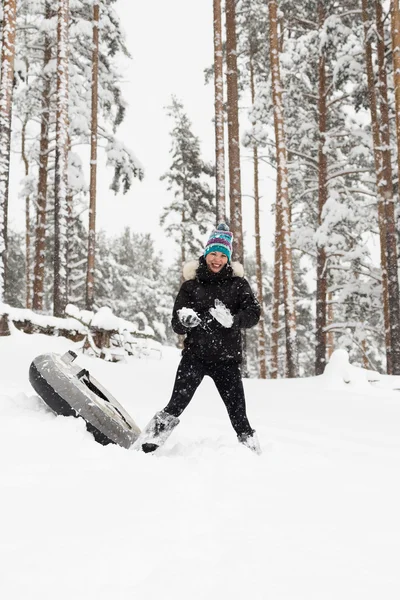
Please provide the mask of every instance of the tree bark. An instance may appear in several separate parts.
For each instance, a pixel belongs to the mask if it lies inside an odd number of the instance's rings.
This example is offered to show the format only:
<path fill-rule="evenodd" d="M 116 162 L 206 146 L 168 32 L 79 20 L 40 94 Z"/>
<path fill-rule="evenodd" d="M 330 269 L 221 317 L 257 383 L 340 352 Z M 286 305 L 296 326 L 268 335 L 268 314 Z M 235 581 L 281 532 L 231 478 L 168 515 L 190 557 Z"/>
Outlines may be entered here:
<path fill-rule="evenodd" d="M 269 0 L 270 42 L 270 59 L 272 82 L 272 97 L 274 109 L 274 120 L 277 166 L 279 174 L 280 192 L 278 201 L 281 218 L 282 273 L 285 304 L 285 315 L 288 334 L 287 346 L 288 350 L 287 357 L 287 372 L 289 377 L 298 377 L 298 358 L 296 328 L 296 319 L 294 293 L 294 284 L 290 235 L 290 212 L 288 187 L 287 154 L 285 139 L 282 92 L 280 73 L 277 19 L 277 0 Z"/>
<path fill-rule="evenodd" d="M 217 225 L 226 221 L 225 179 L 224 119 L 224 114 L 223 65 L 222 25 L 221 8 L 221 0 L 214 0 L 214 90 L 215 100 L 214 104 L 215 110 L 215 137 L 216 159 L 216 209 Z"/>
<path fill-rule="evenodd" d="M 271 331 L 271 379 L 277 379 L 279 370 L 279 316 L 280 300 L 281 278 L 281 266 L 282 262 L 281 253 L 281 232 L 282 228 L 281 224 L 280 207 L 280 178 L 278 169 L 277 173 L 276 192 L 275 219 L 275 238 L 274 261 L 273 293 L 272 308 Z"/>
<path fill-rule="evenodd" d="M 66 230 L 67 239 L 66 258 L 66 284 L 67 298 L 74 297 L 75 288 L 74 287 L 75 284 L 73 274 L 74 267 L 73 262 L 75 241 L 74 238 L 74 225 L 73 202 L 73 195 L 69 189 L 66 200 L 67 211 Z M 71 148 L 70 141 L 69 139 L 69 153 Z"/>
<path fill-rule="evenodd" d="M 253 145 L 253 180 L 255 208 L 255 217 L 256 267 L 257 296 L 261 309 L 260 319 L 258 325 L 258 354 L 259 376 L 262 380 L 267 377 L 266 350 L 264 324 L 265 324 L 262 277 L 261 239 L 260 232 L 260 208 L 259 185 L 259 169 L 258 148 L 255 142 Z M 255 89 L 253 55 L 250 50 L 250 77 L 251 97 L 252 105 L 254 105 L 255 99 Z"/>
<path fill-rule="evenodd" d="M 367 343 L 365 339 L 363 339 L 361 343 L 362 355 L 363 363 L 363 367 L 366 369 L 370 369 L 371 366 L 368 359 L 368 348 Z"/>
<path fill-rule="evenodd" d="M 231 229 L 234 235 L 233 244 L 233 251 L 235 258 L 244 264 L 243 238 L 242 213 L 241 188 L 240 146 L 239 133 L 238 92 L 236 29 L 235 0 L 226 0 L 226 51 L 227 73 L 227 105 L 228 127 L 229 181 L 230 209 Z"/>
<path fill-rule="evenodd" d="M 3 20 L 1 62 L 0 101 L 0 254 L 1 258 L 0 267 L 0 302 L 4 301 L 7 288 L 7 267 L 8 203 L 11 135 L 12 104 L 14 77 L 15 41 L 16 29 L 16 0 L 3 0 Z"/>
<path fill-rule="evenodd" d="M 67 302 L 66 276 L 67 262 L 67 219 L 68 171 L 68 54 L 69 50 L 68 35 L 69 13 L 69 0 L 59 0 L 57 40 L 57 101 L 55 187 L 55 200 L 54 215 L 55 227 L 54 250 L 54 283 L 53 310 L 55 316 L 62 316 Z"/>
<path fill-rule="evenodd" d="M 397 264 L 397 245 L 394 206 L 394 199 L 392 178 L 389 113 L 387 83 L 382 6 L 380 0 L 375 0 L 377 37 L 378 74 L 379 86 L 381 156 L 382 161 L 381 176 L 379 183 L 383 200 L 386 231 L 387 278 L 391 348 L 392 374 L 400 374 L 400 319 L 399 290 Z"/>
<path fill-rule="evenodd" d="M 327 325 L 331 325 L 333 323 L 334 319 L 333 298 L 332 293 L 328 293 L 327 298 Z M 329 330 L 326 334 L 327 358 L 329 360 L 334 350 L 334 335 L 332 330 Z"/>
<path fill-rule="evenodd" d="M 393 180 L 391 161 L 391 147 L 387 77 L 382 7 L 381 0 L 375 0 L 376 16 L 377 40 L 378 71 L 380 103 L 381 125 L 382 187 L 385 211 L 387 252 L 388 293 L 389 301 L 389 311 L 391 338 L 392 364 L 392 373 L 396 375 L 400 374 L 400 304 L 397 257 L 397 238 L 394 205 Z"/>
<path fill-rule="evenodd" d="M 41 129 L 40 134 L 39 166 L 37 203 L 36 214 L 34 271 L 33 278 L 33 294 L 32 309 L 39 311 L 43 310 L 45 268 L 47 205 L 48 163 L 49 144 L 51 80 L 47 70 L 52 57 L 51 45 L 49 37 L 45 33 L 44 42 L 44 49 L 43 70 L 42 75 L 44 79 L 42 95 Z M 50 18 L 50 9 L 49 4 L 46 4 L 46 19 Z"/>
<path fill-rule="evenodd" d="M 99 59 L 99 25 L 100 11 L 98 1 L 93 6 L 93 36 L 91 98 L 91 148 L 90 171 L 90 195 L 89 218 L 88 249 L 87 279 L 86 284 L 86 308 L 92 311 L 94 303 L 94 283 L 95 261 L 96 225 L 96 195 L 97 173 L 97 152 L 98 130 L 98 81 Z"/>
<path fill-rule="evenodd" d="M 320 49 L 319 64 L 318 120 L 319 134 L 318 161 L 318 225 L 321 226 L 322 222 L 322 214 L 327 198 L 327 158 L 324 147 L 326 139 L 327 116 L 326 93 L 326 70 L 324 48 Z M 317 280 L 316 303 L 316 336 L 315 359 L 315 374 L 319 375 L 323 373 L 326 363 L 326 334 L 325 330 L 327 318 L 326 314 L 327 306 L 327 265 L 325 248 L 321 246 L 317 246 Z M 321 31 L 325 18 L 325 13 L 322 0 L 318 1 L 318 18 L 319 28 Z"/>
<path fill-rule="evenodd" d="M 368 10 L 368 0 L 362 0 L 362 14 L 364 33 L 364 42 L 368 88 L 368 98 L 370 110 L 375 172 L 376 172 L 376 184 L 378 211 L 378 221 L 380 237 L 380 256 L 382 280 L 382 293 L 384 314 L 384 318 L 387 372 L 391 375 L 392 371 L 391 325 L 390 318 L 387 265 L 387 246 L 386 223 L 382 181 L 382 162 L 380 129 L 375 86 L 373 66 L 372 47 L 370 37 L 370 24 Z"/>
<path fill-rule="evenodd" d="M 181 261 L 180 280 L 181 286 L 184 281 L 183 268 L 186 262 L 186 242 L 185 229 L 186 215 L 183 209 L 181 215 L 181 220 L 183 227 L 182 227 L 181 250 Z M 184 344 L 185 336 L 179 334 L 178 339 L 178 347 L 183 350 Z M 185 189 L 183 189 L 183 196 L 185 196 Z"/>
<path fill-rule="evenodd" d="M 392 52 L 394 81 L 395 103 L 396 127 L 397 151 L 398 178 L 400 178 L 400 15 L 399 0 L 391 0 L 391 23 L 392 45 Z"/>
<path fill-rule="evenodd" d="M 25 304 L 28 309 L 32 308 L 31 263 L 31 234 L 30 211 L 30 198 L 28 194 L 25 199 L 25 268 Z M 25 176 L 29 176 L 29 162 L 27 157 L 25 148 L 26 138 L 26 128 L 28 117 L 26 114 L 22 127 L 21 138 L 21 154 L 25 169 Z"/>
<path fill-rule="evenodd" d="M 182 210 L 182 214 L 181 218 L 183 227 L 182 226 L 181 255 L 181 263 L 182 267 L 181 272 L 182 276 L 181 283 L 184 281 L 183 277 L 182 270 L 186 262 L 186 238 L 185 231 L 186 215 L 185 210 Z M 185 190 L 184 189 L 183 194 L 185 194 Z"/>

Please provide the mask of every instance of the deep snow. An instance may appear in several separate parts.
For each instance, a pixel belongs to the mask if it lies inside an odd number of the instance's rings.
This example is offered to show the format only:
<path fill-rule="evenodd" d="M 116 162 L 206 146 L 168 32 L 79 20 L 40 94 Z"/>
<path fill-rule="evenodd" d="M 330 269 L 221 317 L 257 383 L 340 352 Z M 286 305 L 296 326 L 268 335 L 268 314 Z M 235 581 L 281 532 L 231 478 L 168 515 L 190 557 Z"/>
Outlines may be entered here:
<path fill-rule="evenodd" d="M 385 377 L 371 385 L 362 370 L 344 366 L 344 355 L 337 354 L 330 375 L 309 379 L 269 381 L 247 380 L 245 384 L 250 422 L 257 430 L 264 453 L 260 458 L 238 444 L 212 380 L 205 380 L 164 448 L 153 455 L 96 444 L 81 420 L 54 416 L 34 393 L 27 378 L 30 361 L 43 352 L 63 352 L 76 346 L 64 339 L 15 332 L 10 338 L 0 338 L 0 445 L 1 467 L 0 496 L 0 597 L 6 600 L 131 600 L 204 600 L 282 600 L 398 600 L 400 596 L 400 481 L 400 392 L 389 389 L 400 386 L 400 378 Z M 113 364 L 79 355 L 78 359 L 123 405 L 141 427 L 168 401 L 180 354 L 166 347 L 162 359 L 133 359 L 125 364 Z"/>

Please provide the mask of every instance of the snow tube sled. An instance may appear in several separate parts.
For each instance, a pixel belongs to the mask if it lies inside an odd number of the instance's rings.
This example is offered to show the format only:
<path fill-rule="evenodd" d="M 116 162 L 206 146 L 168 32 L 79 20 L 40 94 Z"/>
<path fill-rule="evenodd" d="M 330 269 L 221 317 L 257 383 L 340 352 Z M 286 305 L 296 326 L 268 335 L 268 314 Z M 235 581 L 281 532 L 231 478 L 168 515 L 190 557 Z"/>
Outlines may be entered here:
<path fill-rule="evenodd" d="M 112 443 L 128 448 L 134 443 L 140 434 L 140 430 L 131 417 L 110 393 L 85 369 L 74 363 L 77 356 L 74 352 L 69 351 L 62 356 L 54 353 L 44 354 L 35 358 L 30 367 L 29 374 L 29 381 L 36 392 L 55 413 L 65 416 L 81 417 L 85 420 L 87 428 L 93 435 L 96 441 L 104 445 Z"/>

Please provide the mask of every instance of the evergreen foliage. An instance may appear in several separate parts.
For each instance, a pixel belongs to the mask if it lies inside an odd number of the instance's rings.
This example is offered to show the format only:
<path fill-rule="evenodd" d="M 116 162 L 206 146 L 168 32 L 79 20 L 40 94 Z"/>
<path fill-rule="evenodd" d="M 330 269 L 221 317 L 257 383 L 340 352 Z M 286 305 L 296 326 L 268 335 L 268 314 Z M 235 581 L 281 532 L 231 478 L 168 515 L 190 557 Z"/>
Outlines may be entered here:
<path fill-rule="evenodd" d="M 17 231 L 9 230 L 9 249 L 8 247 L 9 256 L 7 274 L 7 292 L 5 296 L 4 301 L 12 306 L 19 308 L 25 307 L 25 284 L 23 276 L 25 272 L 24 235 Z"/>
<path fill-rule="evenodd" d="M 382 37 L 376 19 L 381 0 L 365 0 L 357 7 L 352 0 L 279 0 L 276 30 L 270 26 L 268 0 L 237 0 L 235 6 L 239 92 L 242 109 L 255 97 L 249 112 L 251 127 L 243 134 L 242 145 L 258 152 L 260 179 L 265 176 L 261 159 L 276 168 L 278 156 L 286 152 L 290 208 L 286 226 L 290 229 L 290 249 L 293 266 L 294 299 L 300 375 L 312 375 L 318 326 L 315 317 L 321 271 L 327 285 L 324 303 L 327 356 L 334 346 L 348 348 L 352 361 L 376 369 L 384 369 L 388 340 L 384 309 L 387 252 L 381 238 L 388 238 L 389 209 L 396 207 L 396 234 L 399 240 L 398 177 L 398 130 L 396 122 L 393 55 L 400 50 L 393 47 L 389 3 L 383 3 Z M 97 233 L 94 287 L 96 308 L 107 305 L 119 316 L 138 323 L 139 327 L 152 326 L 160 342 L 179 343 L 169 326 L 173 301 L 180 284 L 182 263 L 202 254 L 206 235 L 215 224 L 214 167 L 202 159 L 200 143 L 182 103 L 174 95 L 166 112 L 171 121 L 171 165 L 162 178 L 172 199 L 164 208 L 160 220 L 166 234 L 174 239 L 181 252 L 175 264 L 165 267 L 150 234 L 137 234 L 128 227 L 116 236 Z M 18 1 L 12 108 L 13 119 L 12 160 L 22 157 L 25 171 L 19 192 L 30 200 L 31 257 L 45 265 L 42 310 L 50 313 L 53 303 L 54 222 L 57 89 L 57 6 L 48 0 Z M 69 302 L 84 307 L 87 252 L 87 183 L 78 146 L 90 143 L 93 0 L 69 0 L 69 44 L 68 119 L 69 123 L 67 281 Z M 100 20 L 98 131 L 99 143 L 113 172 L 110 184 L 114 191 L 128 192 L 134 177 L 141 178 L 144 170 L 132 151 L 118 139 L 117 132 L 123 122 L 127 106 L 121 90 L 118 59 L 128 54 L 115 0 L 99 0 Z M 9 230 L 5 300 L 14 306 L 25 307 L 25 235 Z M 281 152 L 275 146 L 274 117 L 270 64 L 270 32 L 277 32 L 281 90 L 283 102 Z M 270 362 L 271 312 L 274 291 L 272 267 L 263 260 L 262 279 L 267 357 Z M 283 284 L 281 280 L 278 371 L 281 378 L 287 374 L 287 357 Z M 255 328 L 247 333 L 248 367 L 251 375 L 258 375 L 258 333 Z M 376 96 L 380 144 L 376 149 L 371 111 L 371 90 Z M 256 290 L 256 264 L 247 246 L 245 263 L 247 276 Z M 371 46 L 373 91 L 367 76 L 366 44 Z M 46 246 L 35 254 L 35 231 Z M 42 233 L 37 229 L 41 216 L 45 216 Z M 382 193 L 393 184 L 394 196 Z M 388 109 L 388 125 L 381 116 Z M 380 41 L 385 52 L 379 61 Z M 383 172 L 394 173 L 385 182 Z M 367 8 L 368 23 L 360 7 Z M 4 190 L 8 173 L 4 165 Z M 397 306 L 398 297 L 389 300 Z"/>
<path fill-rule="evenodd" d="M 167 109 L 167 114 L 173 121 L 173 127 L 170 134 L 172 139 L 171 153 L 172 161 L 169 171 L 160 178 L 167 181 L 169 191 L 174 192 L 174 199 L 169 205 L 165 207 L 161 217 L 161 223 L 164 227 L 167 235 L 172 237 L 181 248 L 183 259 L 196 257 L 201 253 L 204 243 L 204 236 L 214 224 L 215 218 L 215 197 L 206 178 L 214 177 L 215 173 L 213 166 L 203 161 L 201 157 L 199 138 L 193 134 L 191 122 L 184 110 L 182 103 L 178 101 L 176 97 L 172 97 L 172 103 Z"/>
<path fill-rule="evenodd" d="M 381 367 L 383 355 L 383 312 L 377 310 L 377 303 L 381 302 L 380 274 L 375 259 L 371 254 L 371 245 L 377 237 L 378 215 L 375 191 L 375 170 L 373 156 L 363 49 L 363 35 L 360 11 L 353 10 L 353 3 L 347 1 L 323 3 L 324 17 L 322 23 L 318 22 L 318 1 L 300 2 L 296 0 L 283 0 L 279 5 L 284 26 L 280 62 L 284 101 L 285 126 L 291 198 L 292 246 L 299 257 L 307 257 L 308 267 L 313 272 L 315 268 L 318 248 L 323 248 L 326 254 L 326 271 L 328 279 L 328 294 L 332 296 L 333 323 L 328 324 L 330 331 L 334 331 L 335 347 L 344 346 L 351 351 L 353 360 L 362 360 L 362 341 L 366 342 L 368 359 L 374 361 L 375 367 Z M 253 128 L 244 135 L 245 146 L 255 143 L 265 148 L 269 163 L 274 165 L 276 161 L 274 148 L 273 115 L 270 79 L 265 79 L 258 85 L 255 103 L 249 113 Z M 322 55 L 324 59 L 327 84 L 327 128 L 324 134 L 323 150 L 328 166 L 327 199 L 323 208 L 321 222 L 318 218 L 318 201 L 320 192 L 318 148 L 320 138 L 319 125 L 319 67 Z M 388 61 L 387 67 L 390 81 L 390 65 Z"/>

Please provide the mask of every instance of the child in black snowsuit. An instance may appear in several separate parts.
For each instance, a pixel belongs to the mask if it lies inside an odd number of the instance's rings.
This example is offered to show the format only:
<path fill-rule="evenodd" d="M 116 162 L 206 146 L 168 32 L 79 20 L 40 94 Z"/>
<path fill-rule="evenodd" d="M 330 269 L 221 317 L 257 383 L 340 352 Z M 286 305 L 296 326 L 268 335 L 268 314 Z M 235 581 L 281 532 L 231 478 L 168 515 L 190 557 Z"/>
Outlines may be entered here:
<path fill-rule="evenodd" d="M 241 329 L 252 327 L 257 324 L 260 316 L 260 307 L 247 281 L 243 276 L 243 267 L 238 263 L 230 263 L 233 235 L 223 223 L 211 234 L 202 257 L 185 265 L 183 274 L 186 281 L 182 285 L 175 301 L 172 319 L 173 330 L 179 334 L 186 334 L 182 356 L 178 369 L 171 398 L 166 408 L 156 414 L 142 433 L 137 443 L 145 453 L 154 451 L 164 442 L 179 422 L 178 418 L 187 406 L 205 375 L 210 376 L 214 381 L 228 412 L 229 417 L 240 442 L 248 446 L 256 453 L 261 452 L 255 432 L 251 427 L 247 418 L 244 391 L 240 371 L 242 352 Z"/>

